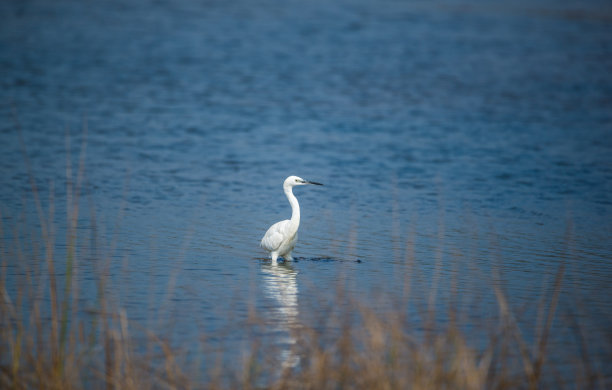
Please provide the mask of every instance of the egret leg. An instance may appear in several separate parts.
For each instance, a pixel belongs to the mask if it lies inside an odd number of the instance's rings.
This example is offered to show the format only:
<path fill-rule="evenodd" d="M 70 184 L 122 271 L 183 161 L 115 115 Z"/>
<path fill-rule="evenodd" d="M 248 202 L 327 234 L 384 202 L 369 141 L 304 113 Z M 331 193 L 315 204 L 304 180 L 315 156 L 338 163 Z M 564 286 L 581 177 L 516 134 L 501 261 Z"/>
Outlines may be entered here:
<path fill-rule="evenodd" d="M 271 255 L 272 262 L 275 264 L 277 263 L 278 253 L 276 252 L 272 252 Z"/>
<path fill-rule="evenodd" d="M 291 252 L 288 253 L 283 256 L 283 258 L 287 261 L 293 261 L 293 259 L 291 255 Z"/>

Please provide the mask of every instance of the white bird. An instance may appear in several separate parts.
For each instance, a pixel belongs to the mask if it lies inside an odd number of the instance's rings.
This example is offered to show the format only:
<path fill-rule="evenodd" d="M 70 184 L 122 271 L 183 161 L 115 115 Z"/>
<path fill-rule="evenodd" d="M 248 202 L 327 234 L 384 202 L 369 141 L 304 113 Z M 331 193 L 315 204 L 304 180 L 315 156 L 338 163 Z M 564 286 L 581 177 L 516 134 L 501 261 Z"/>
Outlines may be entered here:
<path fill-rule="evenodd" d="M 283 183 L 283 188 L 292 209 L 292 215 L 290 220 L 284 220 L 276 223 L 268 229 L 261 241 L 260 246 L 269 252 L 273 263 L 276 263 L 278 256 L 282 257 L 286 260 L 293 260 L 291 254 L 297 241 L 297 233 L 300 221 L 300 207 L 297 199 L 293 194 L 292 190 L 294 186 L 310 184 L 317 185 L 323 185 L 319 183 L 308 181 L 296 176 L 288 176 Z"/>

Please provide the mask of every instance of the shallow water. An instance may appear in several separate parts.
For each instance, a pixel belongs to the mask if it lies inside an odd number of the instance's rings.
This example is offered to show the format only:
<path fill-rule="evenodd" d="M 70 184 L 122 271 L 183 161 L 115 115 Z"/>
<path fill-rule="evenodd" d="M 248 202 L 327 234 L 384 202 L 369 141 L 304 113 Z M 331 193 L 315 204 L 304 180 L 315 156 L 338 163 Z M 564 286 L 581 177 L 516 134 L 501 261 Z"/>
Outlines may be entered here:
<path fill-rule="evenodd" d="M 398 298 L 411 294 L 413 314 L 433 296 L 439 314 L 452 307 L 466 314 L 469 324 L 477 324 L 498 311 L 491 280 L 500 282 L 531 338 L 535 329 L 538 298 L 549 297 L 559 265 L 566 264 L 559 312 L 577 316 L 594 346 L 610 327 L 612 282 L 612 11 L 605 2 L 516 4 L 512 6 L 487 2 L 415 2 L 317 1 L 249 2 L 139 1 L 93 4 L 67 0 L 58 2 L 4 2 L 0 7 L 0 143 L 0 208 L 4 236 L 5 272 L 9 285 L 16 288 L 28 267 L 13 256 L 18 238 L 27 244 L 39 225 L 28 173 L 29 164 L 46 214 L 54 205 L 55 246 L 59 259 L 66 248 L 67 160 L 76 183 L 80 150 L 85 146 L 76 270 L 82 308 L 96 306 L 95 279 L 108 260 L 112 299 L 127 310 L 129 318 L 172 333 L 177 342 L 188 343 L 202 334 L 219 332 L 245 320 L 252 305 L 270 321 L 270 332 L 282 344 L 291 344 L 290 329 L 300 323 L 312 323 L 322 302 L 334 299 L 339 283 L 351 299 L 389 309 Z M 292 173 L 326 185 L 295 189 L 303 213 L 295 262 L 272 267 L 257 244 L 269 225 L 291 215 L 280 185 Z M 574 345 L 558 320 L 553 346 Z M 299 357 L 285 355 L 282 360 L 299 363 Z"/>

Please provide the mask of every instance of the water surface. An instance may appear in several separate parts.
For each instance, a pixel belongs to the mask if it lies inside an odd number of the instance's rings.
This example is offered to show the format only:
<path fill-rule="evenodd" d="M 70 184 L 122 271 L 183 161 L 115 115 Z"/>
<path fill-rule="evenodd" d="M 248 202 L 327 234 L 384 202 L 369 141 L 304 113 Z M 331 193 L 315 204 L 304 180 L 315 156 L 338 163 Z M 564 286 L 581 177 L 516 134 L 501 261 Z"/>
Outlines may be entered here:
<path fill-rule="evenodd" d="M 4 274 L 15 290 L 30 267 L 46 273 L 45 265 L 30 257 L 20 260 L 13 253 L 40 239 L 39 218 L 31 191 L 29 168 L 47 216 L 54 205 L 55 250 L 61 260 L 66 247 L 67 174 L 76 180 L 81 149 L 85 147 L 76 265 L 81 307 L 96 307 L 96 276 L 107 265 L 110 282 L 109 295 L 133 320 L 170 333 L 178 343 L 188 344 L 202 334 L 216 334 L 243 324 L 253 306 L 270 322 L 269 332 L 281 345 L 292 345 L 291 328 L 313 324 L 341 285 L 349 299 L 384 309 L 396 308 L 399 298 L 411 295 L 411 304 L 402 307 L 417 317 L 432 295 L 441 323 L 450 307 L 465 314 L 467 326 L 477 329 L 498 312 L 491 281 L 500 283 L 520 317 L 527 338 L 534 337 L 538 299 L 549 297 L 560 265 L 565 264 L 559 313 L 577 317 L 595 351 L 598 339 L 609 334 L 612 288 L 612 11 L 606 2 L 567 3 L 537 2 L 510 6 L 494 2 L 269 1 L 249 2 L 146 1 L 87 3 L 67 0 L 56 2 L 4 2 L 0 7 L 0 144 L 0 208 L 3 230 Z M 269 225 L 291 215 L 280 185 L 292 173 L 326 185 L 295 189 L 303 211 L 295 262 L 272 267 L 257 244 Z M 553 351 L 576 347 L 561 319 L 552 338 Z M 227 332 L 225 340 L 232 355 L 242 348 L 240 332 Z M 287 347 L 281 359 L 291 365 L 300 363 Z"/>

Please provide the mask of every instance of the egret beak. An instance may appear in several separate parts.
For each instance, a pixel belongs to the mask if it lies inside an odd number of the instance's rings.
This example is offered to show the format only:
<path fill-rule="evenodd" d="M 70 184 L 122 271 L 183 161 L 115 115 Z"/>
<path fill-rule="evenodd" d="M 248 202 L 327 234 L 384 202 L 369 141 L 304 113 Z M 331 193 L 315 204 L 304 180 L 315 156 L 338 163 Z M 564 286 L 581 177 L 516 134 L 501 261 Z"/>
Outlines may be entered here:
<path fill-rule="evenodd" d="M 310 184 L 322 186 L 323 184 L 315 182 L 309 181 L 304 181 L 308 184 Z"/>

